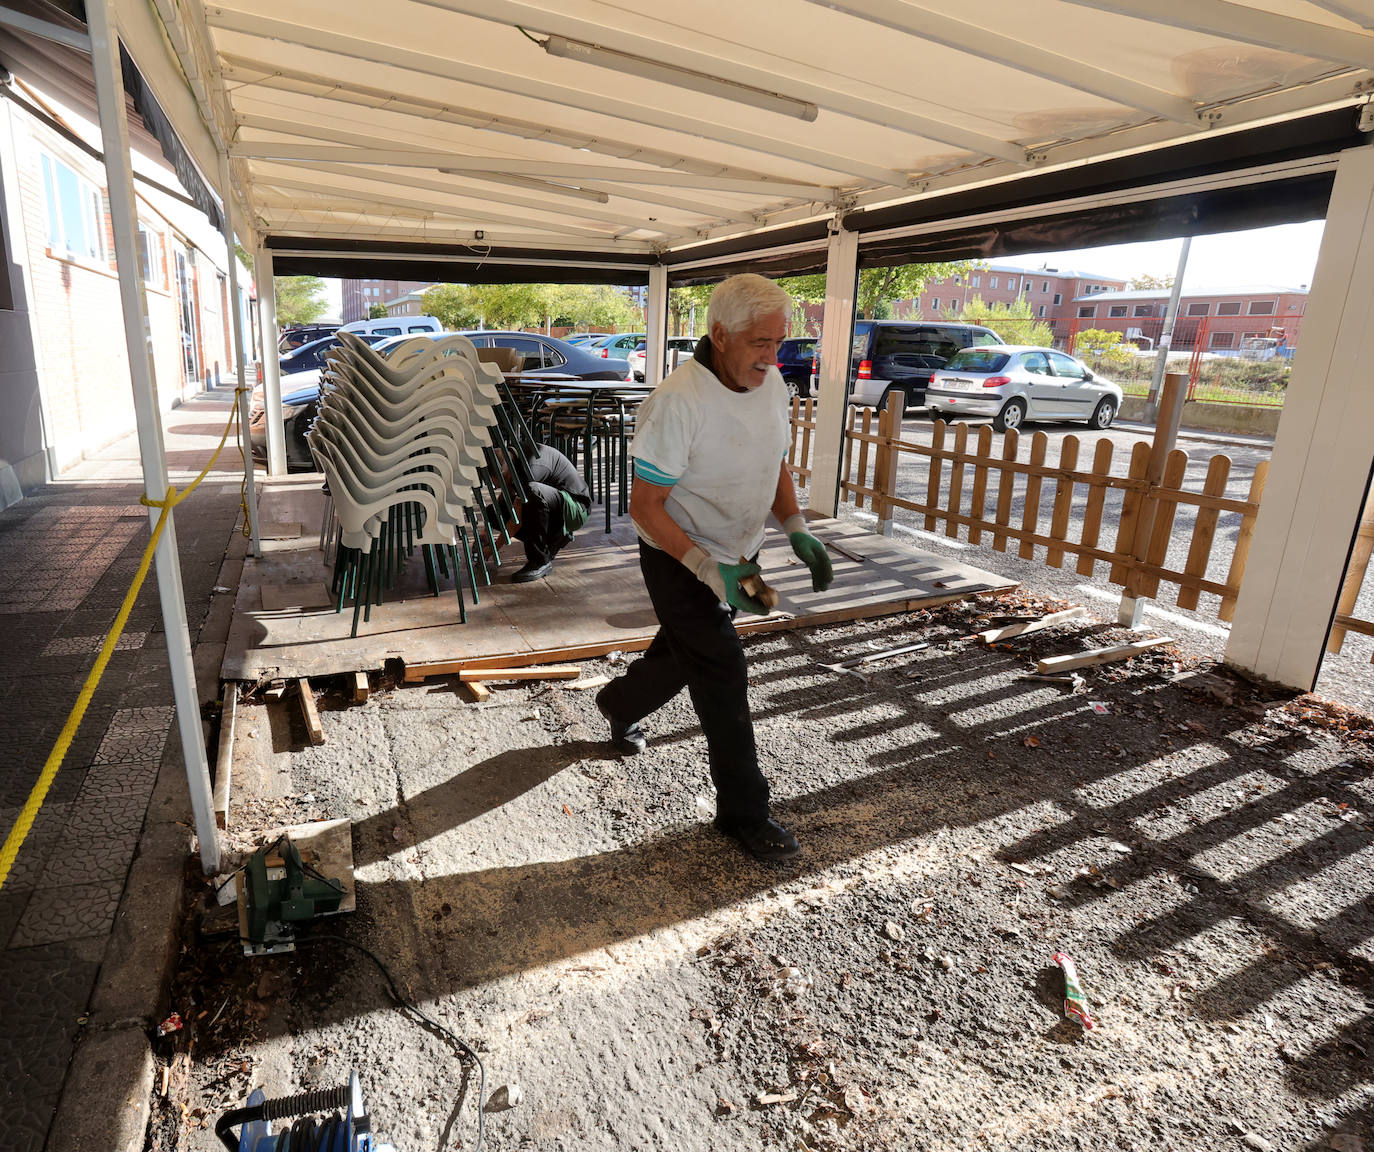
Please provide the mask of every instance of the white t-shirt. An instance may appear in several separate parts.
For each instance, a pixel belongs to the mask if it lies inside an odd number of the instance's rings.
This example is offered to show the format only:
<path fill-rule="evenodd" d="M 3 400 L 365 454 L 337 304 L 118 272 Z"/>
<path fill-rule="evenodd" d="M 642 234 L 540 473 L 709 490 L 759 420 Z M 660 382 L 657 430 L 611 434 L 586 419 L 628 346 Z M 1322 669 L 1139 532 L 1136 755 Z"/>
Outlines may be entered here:
<path fill-rule="evenodd" d="M 702 363 L 691 359 L 676 369 L 654 390 L 639 409 L 631 451 L 637 462 L 637 473 L 652 482 L 672 487 L 664 508 L 690 538 L 719 562 L 734 563 L 754 555 L 763 542 L 765 521 L 771 509 L 790 434 L 787 388 L 779 371 L 772 366 L 758 389 L 740 393 L 730 390 Z M 637 533 L 651 545 L 657 545 L 636 524 Z"/>

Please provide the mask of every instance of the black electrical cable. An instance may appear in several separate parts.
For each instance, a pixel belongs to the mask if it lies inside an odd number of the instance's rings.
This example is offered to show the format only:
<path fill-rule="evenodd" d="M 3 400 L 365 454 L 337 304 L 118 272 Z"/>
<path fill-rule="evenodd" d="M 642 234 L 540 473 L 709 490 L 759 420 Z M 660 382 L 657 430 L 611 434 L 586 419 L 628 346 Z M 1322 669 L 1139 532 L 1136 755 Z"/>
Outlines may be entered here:
<path fill-rule="evenodd" d="M 475 1063 L 479 1072 L 479 1085 L 477 1098 L 478 1118 L 478 1134 L 474 1152 L 481 1152 L 484 1141 L 485 1119 L 483 1104 L 485 1100 L 485 1068 L 479 1056 L 463 1039 L 437 1021 L 427 1015 L 401 995 L 389 970 L 381 959 L 368 948 L 343 936 L 332 934 L 295 935 L 294 943 L 298 944 L 331 941 L 361 953 L 371 960 L 383 976 L 389 994 L 398 1005 L 408 1010 L 431 1028 L 447 1038 Z M 334 1123 L 342 1123 L 337 1114 L 330 1121 Z M 247 937 L 240 937 L 241 942 L 253 942 Z M 327 1129 L 330 1133 L 329 1139 L 333 1140 L 333 1129 Z M 321 1147 L 328 1148 L 330 1144 L 322 1142 Z M 284 1152 L 279 1141 L 278 1152 Z"/>

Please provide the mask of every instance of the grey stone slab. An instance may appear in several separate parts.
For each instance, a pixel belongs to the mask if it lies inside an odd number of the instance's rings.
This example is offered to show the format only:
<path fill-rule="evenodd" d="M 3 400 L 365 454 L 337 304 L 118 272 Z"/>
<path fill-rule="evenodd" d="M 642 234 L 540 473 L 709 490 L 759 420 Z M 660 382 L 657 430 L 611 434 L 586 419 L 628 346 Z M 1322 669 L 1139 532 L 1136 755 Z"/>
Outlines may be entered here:
<path fill-rule="evenodd" d="M 23 841 L 2 891 L 35 888 L 51 853 L 64 834 L 68 805 L 48 802 L 40 809 Z M 15 826 L 21 813 L 21 807 L 0 809 L 0 837 L 7 837 Z"/>
<path fill-rule="evenodd" d="M 73 1043 L 95 982 L 100 960 L 84 950 L 61 944 L 0 952 L 0 1039 L 0 1148 L 39 1152 L 43 1147 L 71 1057 Z"/>
<path fill-rule="evenodd" d="M 14 927 L 20 918 L 31 894 L 31 890 L 11 887 L 7 881 L 5 888 L 0 889 L 0 950 L 5 949 Z"/>
<path fill-rule="evenodd" d="M 88 769 L 78 798 L 116 793 L 136 792 L 146 797 L 150 794 L 158 776 L 159 764 L 151 759 L 133 763 L 96 763 Z"/>
<path fill-rule="evenodd" d="M 161 758 L 162 746 L 166 736 L 166 728 L 159 732 L 147 732 L 106 733 L 95 758 L 94 764 L 155 762 Z"/>
<path fill-rule="evenodd" d="M 156 1068 L 148 1038 L 141 1029 L 132 1027 L 109 1032 L 93 1032 L 86 1035 L 76 1049 L 46 1147 L 46 1152 L 86 1152 L 97 1149 L 113 1152 L 143 1152 Z M 93 1109 L 89 1101 L 99 1099 L 106 1105 Z"/>
<path fill-rule="evenodd" d="M 138 791 L 120 793 L 91 791 L 79 794 L 79 801 L 70 806 L 66 822 L 66 836 L 73 837 L 121 839 L 128 837 L 136 837 L 142 828 L 148 803 L 147 795 Z"/>
<path fill-rule="evenodd" d="M 62 901 L 65 887 L 117 880 L 122 888 L 138 843 L 137 833 L 122 838 L 67 836 L 49 853 L 47 864 L 38 885 L 39 890 L 56 901 Z"/>
<path fill-rule="evenodd" d="M 107 936 L 113 923 L 123 885 L 123 880 L 107 880 L 93 883 L 72 885 L 56 891 L 40 892 L 36 899 L 31 898 L 11 937 L 10 950 L 52 943 Z"/>

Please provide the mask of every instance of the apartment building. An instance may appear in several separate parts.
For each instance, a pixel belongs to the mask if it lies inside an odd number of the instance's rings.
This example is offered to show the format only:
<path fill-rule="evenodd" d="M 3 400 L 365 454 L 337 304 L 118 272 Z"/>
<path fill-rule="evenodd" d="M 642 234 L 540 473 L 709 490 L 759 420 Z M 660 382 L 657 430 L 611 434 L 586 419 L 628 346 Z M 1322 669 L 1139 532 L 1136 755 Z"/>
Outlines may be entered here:
<path fill-rule="evenodd" d="M 1080 297 L 1126 289 L 1128 281 L 1081 271 L 1044 266 L 1035 267 L 1005 262 L 990 262 L 968 274 L 930 283 L 920 297 L 894 304 L 894 318 L 905 319 L 916 317 L 933 318 L 960 311 L 975 295 L 987 303 L 1011 303 L 1023 299 L 1030 303 L 1035 318 L 1050 321 L 1067 314 L 1070 303 Z"/>
<path fill-rule="evenodd" d="M 342 305 L 341 314 L 343 323 L 368 318 L 371 308 L 375 305 L 387 306 L 390 302 L 414 292 L 420 292 L 432 286 L 430 282 L 423 281 L 376 279 L 342 279 L 341 284 Z"/>
<path fill-rule="evenodd" d="M 1174 349 L 1192 349 L 1201 344 L 1202 350 L 1221 353 L 1243 350 L 1246 340 L 1274 340 L 1280 349 L 1293 349 L 1297 344 L 1308 295 L 1306 287 L 1252 285 L 1181 294 L 1171 345 Z M 1156 347 L 1162 334 L 1169 297 L 1168 290 L 1121 291 L 1081 296 L 1073 301 L 1072 319 L 1077 330 L 1092 328 L 1123 332 L 1124 338 L 1147 348 Z"/>

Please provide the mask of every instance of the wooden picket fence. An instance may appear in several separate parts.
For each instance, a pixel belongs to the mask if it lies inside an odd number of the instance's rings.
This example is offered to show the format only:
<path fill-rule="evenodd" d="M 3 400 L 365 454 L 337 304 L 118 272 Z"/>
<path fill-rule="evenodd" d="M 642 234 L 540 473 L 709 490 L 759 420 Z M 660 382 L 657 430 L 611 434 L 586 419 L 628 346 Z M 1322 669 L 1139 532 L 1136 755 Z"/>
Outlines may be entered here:
<path fill-rule="evenodd" d="M 1097 441 L 1088 466 L 1080 464 L 1080 438 L 1065 436 L 1057 462 L 1047 464 L 1048 438 L 1043 431 L 1024 437 L 1014 430 L 997 437 L 990 427 L 935 422 L 930 446 L 902 441 L 900 407 L 881 410 L 850 406 L 846 431 L 840 497 L 860 508 L 870 505 L 881 523 L 890 522 L 897 508 L 917 514 L 923 529 L 981 545 L 986 534 L 997 552 L 1014 546 L 1020 558 L 1033 559 L 1039 547 L 1048 566 L 1060 568 L 1073 556 L 1078 574 L 1091 577 L 1098 563 L 1109 565 L 1109 580 L 1133 596 L 1158 598 L 1161 584 L 1174 585 L 1178 606 L 1195 610 L 1204 591 L 1220 598 L 1218 617 L 1231 620 L 1268 471 L 1267 461 L 1257 467 L 1244 501 L 1225 496 L 1232 461 L 1224 455 L 1211 457 L 1200 492 L 1184 487 L 1188 454 L 1163 442 L 1135 444 L 1123 475 L 1114 472 L 1114 445 L 1106 438 Z M 815 400 L 793 400 L 793 442 L 788 463 L 801 484 L 809 482 L 815 428 Z M 1222 514 L 1240 515 L 1224 582 L 1207 575 Z M 1197 508 L 1185 562 L 1181 570 L 1165 566 L 1180 505 Z M 903 456 L 926 461 L 915 487 L 924 498 L 898 495 L 898 470 Z M 1109 491 L 1122 493 L 1116 524 L 1103 524 Z M 1084 502 L 1076 538 L 1071 514 L 1076 499 Z M 1014 523 L 1012 514 L 1019 488 L 1023 505 Z M 1346 628 L 1367 631 L 1362 622 L 1346 622 Z M 1373 522 L 1367 539 L 1374 544 Z"/>
<path fill-rule="evenodd" d="M 1352 550 L 1327 647 L 1328 652 L 1337 653 L 1341 651 L 1348 633 L 1352 631 L 1367 636 L 1374 636 L 1374 621 L 1364 620 L 1353 614 L 1370 565 L 1371 555 L 1374 550 L 1374 489 L 1366 497 L 1361 521 Z"/>

